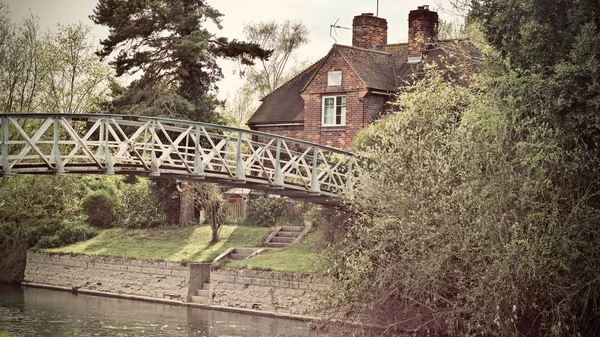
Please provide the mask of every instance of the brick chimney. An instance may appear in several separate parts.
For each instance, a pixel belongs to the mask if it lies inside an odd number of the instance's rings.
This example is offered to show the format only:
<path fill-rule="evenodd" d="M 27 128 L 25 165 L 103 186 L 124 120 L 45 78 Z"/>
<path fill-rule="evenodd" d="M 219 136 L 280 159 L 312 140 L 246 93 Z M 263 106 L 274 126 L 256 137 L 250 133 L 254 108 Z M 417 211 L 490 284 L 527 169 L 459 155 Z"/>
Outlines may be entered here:
<path fill-rule="evenodd" d="M 387 20 L 373 15 L 373 13 L 364 13 L 353 18 L 353 27 L 352 46 L 367 49 L 374 49 L 374 47 L 387 44 Z"/>
<path fill-rule="evenodd" d="M 431 11 L 430 12 L 429 5 L 419 6 L 417 10 L 410 11 L 409 16 L 409 28 L 408 45 L 409 57 L 420 57 L 427 48 L 429 44 L 437 41 L 438 25 L 438 21 L 439 21 L 437 12 Z"/>

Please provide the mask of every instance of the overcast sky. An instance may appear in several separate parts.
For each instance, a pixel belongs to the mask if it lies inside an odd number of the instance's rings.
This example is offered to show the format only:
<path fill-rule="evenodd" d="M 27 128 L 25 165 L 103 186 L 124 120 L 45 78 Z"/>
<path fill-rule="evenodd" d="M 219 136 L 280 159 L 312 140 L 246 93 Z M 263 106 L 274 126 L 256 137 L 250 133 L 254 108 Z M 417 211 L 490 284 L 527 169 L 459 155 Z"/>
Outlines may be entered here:
<path fill-rule="evenodd" d="M 377 3 L 379 2 L 379 16 L 388 20 L 388 43 L 403 42 L 407 41 L 408 27 L 407 21 L 409 11 L 420 5 L 430 5 L 431 9 L 438 10 L 440 19 L 456 23 L 457 18 L 444 11 L 439 10 L 441 6 L 448 7 L 448 0 L 278 0 L 211 0 L 207 2 L 220 11 L 224 16 L 222 21 L 223 29 L 216 34 L 230 38 L 243 39 L 242 29 L 245 23 L 272 20 L 302 20 L 310 32 L 310 42 L 300 50 L 299 59 L 314 61 L 325 55 L 335 41 L 330 35 L 330 26 L 338 20 L 337 25 L 351 28 L 353 16 L 363 13 L 377 13 Z M 58 23 L 65 24 L 80 21 L 93 27 L 93 33 L 98 40 L 107 37 L 108 31 L 105 27 L 95 26 L 88 17 L 93 11 L 98 0 L 2 0 L 8 4 L 13 18 L 17 20 L 31 14 L 39 17 L 41 29 L 53 29 Z M 218 84 L 220 88 L 219 97 L 224 98 L 234 94 L 242 81 L 233 72 L 227 62 L 221 62 L 225 79 Z M 334 36 L 339 44 L 351 45 L 351 30 L 339 29 Z"/>

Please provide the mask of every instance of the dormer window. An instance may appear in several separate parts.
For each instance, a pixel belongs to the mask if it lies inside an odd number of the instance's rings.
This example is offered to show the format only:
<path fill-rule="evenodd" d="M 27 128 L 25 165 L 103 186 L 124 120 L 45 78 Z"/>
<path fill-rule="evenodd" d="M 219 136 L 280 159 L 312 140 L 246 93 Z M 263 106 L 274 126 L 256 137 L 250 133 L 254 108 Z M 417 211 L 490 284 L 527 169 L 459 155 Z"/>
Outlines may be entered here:
<path fill-rule="evenodd" d="M 342 71 L 329 71 L 328 74 L 328 86 L 341 86 L 342 84 Z"/>

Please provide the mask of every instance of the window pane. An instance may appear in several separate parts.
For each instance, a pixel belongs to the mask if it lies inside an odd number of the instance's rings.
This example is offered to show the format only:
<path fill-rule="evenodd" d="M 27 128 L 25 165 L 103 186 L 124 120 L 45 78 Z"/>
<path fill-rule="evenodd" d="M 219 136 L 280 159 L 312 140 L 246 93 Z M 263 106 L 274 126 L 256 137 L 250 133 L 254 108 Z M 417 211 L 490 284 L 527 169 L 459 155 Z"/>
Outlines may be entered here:
<path fill-rule="evenodd" d="M 334 98 L 332 97 L 328 97 L 330 98 L 325 98 L 325 107 L 328 108 L 333 108 L 334 106 Z"/>
<path fill-rule="evenodd" d="M 323 123 L 326 124 L 333 124 L 334 122 L 335 101 L 333 97 L 329 97 L 331 98 L 325 98 L 323 115 L 324 113 Z"/>
<path fill-rule="evenodd" d="M 325 109 L 324 118 L 324 124 L 333 124 L 334 122 L 334 109 L 332 106 L 331 108 L 327 108 Z"/>
<path fill-rule="evenodd" d="M 336 124 L 338 125 L 342 124 L 342 116 L 341 111 L 342 107 L 340 106 L 338 106 L 336 110 Z"/>

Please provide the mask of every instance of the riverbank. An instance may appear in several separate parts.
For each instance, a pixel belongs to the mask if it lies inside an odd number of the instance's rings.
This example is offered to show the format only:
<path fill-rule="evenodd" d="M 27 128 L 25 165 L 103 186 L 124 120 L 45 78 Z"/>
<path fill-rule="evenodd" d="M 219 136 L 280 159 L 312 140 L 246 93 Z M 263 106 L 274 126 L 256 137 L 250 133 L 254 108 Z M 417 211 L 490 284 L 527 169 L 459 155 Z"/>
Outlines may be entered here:
<path fill-rule="evenodd" d="M 235 247 L 260 247 L 268 236 L 273 232 L 274 228 L 231 225 L 224 225 L 221 230 L 219 243 L 210 244 L 211 230 L 208 224 L 184 228 L 176 227 L 157 229 L 131 229 L 117 228 L 100 230 L 98 235 L 89 240 L 79 242 L 63 247 L 37 250 L 44 253 L 57 254 L 82 255 L 128 258 L 144 260 L 184 263 L 210 263 L 220 254 L 228 249 Z M 268 270 L 292 273 L 325 274 L 327 269 L 321 255 L 322 249 L 319 245 L 317 233 L 311 232 L 298 243 L 279 249 L 265 251 L 260 254 L 244 260 L 235 260 L 223 259 L 219 263 L 226 266 L 235 268 Z"/>
<path fill-rule="evenodd" d="M 150 303 L 165 304 L 201 308 L 225 312 L 273 318 L 281 318 L 307 322 L 311 322 L 318 321 L 320 318 L 308 315 L 299 315 L 271 312 L 258 310 L 215 305 L 202 304 L 189 302 L 184 302 L 173 300 L 163 299 L 141 296 L 121 294 L 82 289 L 75 291 L 71 288 L 44 284 L 30 283 L 24 281 L 20 284 L 25 287 L 54 290 L 67 292 L 75 294 L 82 294 L 110 298 L 123 299 L 135 301 L 141 301 Z"/>
<path fill-rule="evenodd" d="M 28 251 L 24 285 L 49 288 L 97 295 L 176 304 L 214 308 L 218 310 L 232 310 L 236 312 L 245 312 L 275 317 L 285 317 L 297 319 L 313 319 L 322 290 L 328 287 L 329 281 L 325 276 L 232 268 L 206 263 L 181 263 L 158 261 L 149 261 L 126 258 L 45 253 Z"/>
<path fill-rule="evenodd" d="M 217 255 L 233 247 L 260 246 L 273 229 L 230 225 L 223 228 L 220 242 L 210 245 L 210 230 L 208 226 L 143 230 L 110 229 L 101 231 L 99 235 L 89 240 L 58 248 L 27 251 L 23 285 L 31 287 L 41 287 L 87 294 L 173 304 L 211 308 L 275 317 L 285 317 L 312 321 L 316 315 L 318 300 L 323 290 L 329 286 L 328 278 L 322 275 L 323 266 L 321 262 L 315 233 L 310 233 L 300 241 L 283 248 L 273 249 L 243 260 L 220 259 L 217 263 L 212 262 Z"/>

